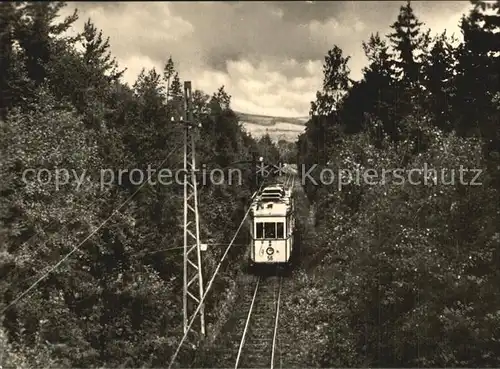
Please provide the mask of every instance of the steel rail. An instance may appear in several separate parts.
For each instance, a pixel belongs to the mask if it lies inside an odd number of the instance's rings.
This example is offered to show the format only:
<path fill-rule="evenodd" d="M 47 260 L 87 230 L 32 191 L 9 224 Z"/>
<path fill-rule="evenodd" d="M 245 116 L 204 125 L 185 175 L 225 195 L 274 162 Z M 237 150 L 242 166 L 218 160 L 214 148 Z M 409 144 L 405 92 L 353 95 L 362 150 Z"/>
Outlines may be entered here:
<path fill-rule="evenodd" d="M 282 284 L 282 277 L 280 277 L 279 281 L 278 294 L 276 306 L 276 313 L 274 330 L 273 337 L 272 346 L 271 363 L 270 368 L 273 369 L 274 367 L 274 362 L 276 343 L 277 332 L 278 326 L 279 316 L 280 300 Z"/>
<path fill-rule="evenodd" d="M 240 344 L 237 356 L 235 365 L 235 369 L 237 369 L 240 359 L 244 344 L 252 312 L 258 289 L 261 278 L 259 277 L 257 280 L 256 288 L 255 289 L 252 300 L 249 310 L 245 325 Z"/>

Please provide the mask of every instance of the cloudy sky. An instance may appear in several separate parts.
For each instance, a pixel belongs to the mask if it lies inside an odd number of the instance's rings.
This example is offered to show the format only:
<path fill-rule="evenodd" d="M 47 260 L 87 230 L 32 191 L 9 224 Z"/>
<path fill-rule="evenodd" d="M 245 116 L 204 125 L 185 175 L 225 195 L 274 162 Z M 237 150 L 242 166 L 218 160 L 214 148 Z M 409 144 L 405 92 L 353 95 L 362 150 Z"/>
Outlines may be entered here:
<path fill-rule="evenodd" d="M 308 115 L 310 103 L 322 83 L 322 64 L 324 55 L 335 43 L 350 57 L 351 78 L 360 79 L 362 67 L 367 64 L 360 44 L 376 31 L 386 34 L 390 31 L 389 25 L 395 21 L 400 8 L 405 2 L 392 1 L 280 2 L 267 1 L 261 2 L 89 2 L 69 3 L 64 12 L 71 12 L 77 6 L 80 17 L 74 28 L 78 32 L 88 18 L 109 37 L 113 52 L 121 67 L 127 67 L 125 82 L 133 83 L 142 68 L 156 68 L 161 71 L 166 60 L 171 55 L 183 80 L 191 80 L 194 87 L 210 94 L 223 84 L 232 98 L 233 109 L 247 113 L 293 117 Z M 469 1 L 414 1 L 412 5 L 417 15 L 434 34 L 446 30 L 460 36 L 458 25 L 461 15 L 470 8 Z"/>

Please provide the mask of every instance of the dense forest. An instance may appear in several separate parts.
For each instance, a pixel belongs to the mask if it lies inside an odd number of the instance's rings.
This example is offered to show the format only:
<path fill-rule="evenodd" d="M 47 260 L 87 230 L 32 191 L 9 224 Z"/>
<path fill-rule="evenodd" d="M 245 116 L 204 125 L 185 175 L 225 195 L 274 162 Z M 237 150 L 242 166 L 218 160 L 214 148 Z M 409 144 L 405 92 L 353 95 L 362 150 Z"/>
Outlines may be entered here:
<path fill-rule="evenodd" d="M 201 123 L 197 139 L 198 161 L 211 168 L 225 168 L 258 155 L 272 162 L 282 159 L 310 170 L 317 184 L 303 177 L 304 189 L 315 217 L 311 228 L 303 231 L 302 242 L 307 244 L 300 269 L 294 273 L 295 294 L 283 307 L 287 332 L 280 340 L 293 340 L 304 367 L 499 366 L 500 316 L 500 128 L 499 55 L 500 2 L 473 2 L 470 13 L 460 21 L 464 40 L 458 43 L 449 34 L 430 35 L 409 4 L 402 6 L 389 36 L 374 34 L 361 46 L 369 61 L 361 81 L 349 79 L 349 58 L 335 45 L 325 55 L 323 87 L 311 105 L 311 117 L 295 148 L 285 142 L 273 143 L 268 136 L 257 141 L 245 132 L 231 108 L 231 98 L 222 85 L 216 92 L 193 92 L 195 118 Z M 77 37 L 64 36 L 79 15 L 56 21 L 63 4 L 43 2 L 1 2 L 0 7 L 0 174 L 0 367 L 166 367 L 182 335 L 182 185 L 138 185 L 131 179 L 102 186 L 99 180 L 101 169 L 182 168 L 182 126 L 171 119 L 179 116 L 183 102 L 183 85 L 173 58 L 166 59 L 163 70 L 143 70 L 132 87 L 121 82 L 123 71 L 111 54 L 109 41 L 90 19 Z M 201 185 L 199 193 L 202 238 L 212 245 L 204 255 L 204 272 L 210 277 L 245 213 L 254 182 L 248 166 L 242 185 Z M 480 185 L 443 184 L 440 178 L 416 184 L 401 183 L 328 185 L 319 179 L 321 169 L 340 171 L 424 168 L 424 164 L 435 169 L 481 168 Z M 209 330 L 219 325 L 243 261 L 244 247 L 234 247 L 208 298 L 206 311 Z M 56 187 L 47 175 L 60 167 L 86 176 Z M 39 181 L 23 181 L 25 169 L 49 169 Z M 236 244 L 245 245 L 249 235 L 242 231 Z M 474 172 L 467 172 L 464 178 L 471 183 Z"/>
<path fill-rule="evenodd" d="M 373 34 L 362 46 L 369 63 L 360 82 L 349 80 L 349 58 L 335 45 L 325 57 L 323 87 L 311 105 L 312 117 L 299 141 L 299 162 L 312 171 L 314 180 L 303 177 L 307 195 L 316 210 L 315 231 L 308 241 L 313 277 L 304 277 L 294 308 L 303 312 L 295 323 L 312 328 L 303 345 L 314 352 L 305 351 L 307 364 L 312 366 L 431 367 L 499 367 L 500 357 L 497 349 L 500 339 L 500 124 L 499 56 L 500 52 L 500 2 L 475 1 L 460 24 L 464 41 L 457 42 L 448 34 L 430 35 L 409 3 L 402 7 L 389 35 Z M 319 175 L 326 168 L 346 176 L 371 169 L 378 174 L 378 183 L 361 180 L 339 187 L 337 178 L 320 181 Z M 426 167 L 438 170 L 437 175 L 427 178 L 414 172 L 411 184 L 386 175 L 385 183 L 380 182 L 381 171 L 422 169 Z M 459 182 L 459 166 L 468 170 Z M 477 180 L 473 180 L 477 173 L 470 169 L 482 170 Z"/>

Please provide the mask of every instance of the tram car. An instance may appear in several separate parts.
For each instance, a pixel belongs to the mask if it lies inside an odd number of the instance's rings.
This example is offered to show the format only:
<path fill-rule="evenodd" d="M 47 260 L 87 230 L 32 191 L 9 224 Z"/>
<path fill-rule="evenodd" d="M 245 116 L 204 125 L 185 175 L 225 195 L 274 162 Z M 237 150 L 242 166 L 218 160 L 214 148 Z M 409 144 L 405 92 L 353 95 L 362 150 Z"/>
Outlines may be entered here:
<path fill-rule="evenodd" d="M 273 185 L 265 187 L 261 192 L 257 194 L 252 204 L 250 213 L 251 227 L 251 240 L 249 267 L 251 271 L 255 271 L 256 266 L 290 266 L 294 247 L 295 214 L 294 207 L 294 200 L 292 189 L 282 184 Z"/>

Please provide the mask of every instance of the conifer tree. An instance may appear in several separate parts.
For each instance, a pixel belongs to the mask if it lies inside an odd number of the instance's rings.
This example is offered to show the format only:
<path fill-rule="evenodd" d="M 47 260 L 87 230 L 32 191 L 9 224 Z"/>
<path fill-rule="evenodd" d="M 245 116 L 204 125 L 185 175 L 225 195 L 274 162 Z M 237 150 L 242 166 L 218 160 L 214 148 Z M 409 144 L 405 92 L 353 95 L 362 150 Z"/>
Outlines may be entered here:
<path fill-rule="evenodd" d="M 410 87 L 418 83 L 420 72 L 420 64 L 417 58 L 416 52 L 421 48 L 423 39 L 420 28 L 423 24 L 416 16 L 409 0 L 406 5 L 401 7 L 396 21 L 390 27 L 395 31 L 388 35 L 393 49 L 396 53 L 394 62 L 395 70 L 397 78 L 401 80 L 405 86 Z"/>

